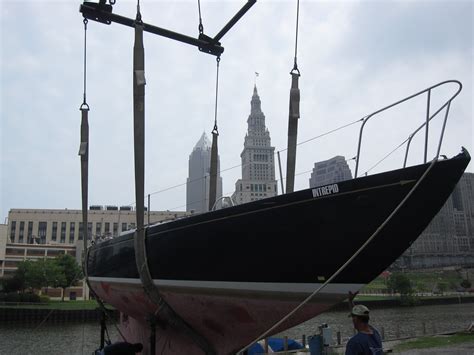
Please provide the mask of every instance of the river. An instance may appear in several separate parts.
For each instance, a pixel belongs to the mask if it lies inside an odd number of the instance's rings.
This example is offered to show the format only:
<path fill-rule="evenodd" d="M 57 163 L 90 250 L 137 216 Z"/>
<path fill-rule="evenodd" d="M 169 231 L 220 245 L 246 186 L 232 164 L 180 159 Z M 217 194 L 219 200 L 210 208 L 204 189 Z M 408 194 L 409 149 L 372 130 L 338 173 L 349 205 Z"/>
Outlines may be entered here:
<path fill-rule="evenodd" d="M 100 339 L 100 328 L 98 324 L 89 322 L 81 323 L 48 324 L 27 326 L 16 323 L 0 324 L 0 355 L 13 355 L 17 354 L 28 355 L 74 355 L 85 354 L 89 355 L 98 347 Z M 435 332 L 443 332 L 464 329 L 474 320 L 474 303 L 467 304 L 445 305 L 398 308 L 374 309 L 371 313 L 371 323 L 380 330 L 384 328 L 386 339 L 394 339 L 397 335 L 405 337 L 423 334 L 423 322 L 427 334 Z M 332 311 L 325 313 L 283 333 L 291 338 L 300 339 L 303 334 L 308 335 L 318 334 L 318 325 L 326 323 L 332 328 L 335 340 L 337 331 L 341 332 L 343 342 L 354 333 L 347 312 L 341 311 Z M 118 334 L 112 325 L 108 325 L 111 340 L 118 340 Z"/>

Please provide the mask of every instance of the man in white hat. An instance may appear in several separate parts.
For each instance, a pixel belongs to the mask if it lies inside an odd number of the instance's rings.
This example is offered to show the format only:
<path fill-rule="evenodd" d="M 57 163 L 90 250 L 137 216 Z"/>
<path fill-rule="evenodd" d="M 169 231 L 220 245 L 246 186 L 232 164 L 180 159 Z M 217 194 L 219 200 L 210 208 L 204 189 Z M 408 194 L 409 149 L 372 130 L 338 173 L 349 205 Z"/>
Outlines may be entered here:
<path fill-rule="evenodd" d="M 378 331 L 373 327 L 369 323 L 370 316 L 369 315 L 370 311 L 365 305 L 356 305 L 352 307 L 349 317 L 352 317 L 354 327 L 358 332 L 347 342 L 345 355 L 383 355 L 383 350 L 381 337 Z M 355 294 L 350 294 L 349 300 L 352 305 L 352 300 Z"/>

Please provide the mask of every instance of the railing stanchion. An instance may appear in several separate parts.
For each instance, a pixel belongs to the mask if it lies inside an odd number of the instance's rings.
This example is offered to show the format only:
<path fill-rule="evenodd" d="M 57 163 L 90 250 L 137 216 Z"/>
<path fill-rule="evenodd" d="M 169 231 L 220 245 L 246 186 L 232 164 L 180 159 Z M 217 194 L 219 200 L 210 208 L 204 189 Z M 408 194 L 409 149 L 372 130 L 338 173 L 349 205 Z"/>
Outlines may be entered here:
<path fill-rule="evenodd" d="M 431 93 L 431 89 L 429 89 L 427 93 L 427 105 L 426 116 L 425 135 L 425 142 L 424 159 L 424 163 L 428 162 L 427 161 L 428 146 L 429 130 L 430 110 L 430 103 Z"/>

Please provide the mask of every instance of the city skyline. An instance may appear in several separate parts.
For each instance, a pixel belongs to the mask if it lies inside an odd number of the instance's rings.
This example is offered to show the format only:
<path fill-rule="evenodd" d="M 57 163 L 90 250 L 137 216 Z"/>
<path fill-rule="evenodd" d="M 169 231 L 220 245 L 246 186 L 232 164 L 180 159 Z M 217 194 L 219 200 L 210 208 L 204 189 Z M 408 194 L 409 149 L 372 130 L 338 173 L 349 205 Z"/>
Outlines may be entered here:
<path fill-rule="evenodd" d="M 473 154 L 472 109 L 472 43 L 473 3 L 468 1 L 438 2 L 322 2 L 301 2 L 298 51 L 301 97 L 298 141 L 297 154 L 295 190 L 306 188 L 312 164 L 338 154 L 354 158 L 357 148 L 358 123 L 326 136 L 314 138 L 353 122 L 382 107 L 444 80 L 459 79 L 465 87 L 451 106 L 441 153 L 452 157 L 464 146 Z M 2 79 L 0 98 L 2 106 L 0 168 L 0 216 L 3 222 L 11 208 L 80 208 L 79 107 L 83 100 L 83 74 L 84 24 L 76 2 L 61 0 L 52 2 L 23 2 L 5 1 L 0 4 Z M 219 145 L 224 196 L 233 194 L 240 171 L 240 151 L 247 126 L 248 96 L 256 77 L 275 152 L 282 152 L 282 171 L 286 170 L 286 144 L 288 124 L 288 102 L 294 56 L 295 4 L 289 1 L 269 2 L 258 2 L 221 40 L 225 50 L 220 62 L 218 107 Z M 214 120 L 216 58 L 169 40 L 145 34 L 146 107 L 145 194 L 151 194 L 152 210 L 185 210 L 187 158 L 200 132 L 211 132 Z M 134 31 L 116 24 L 110 26 L 88 21 L 87 87 L 90 133 L 89 205 L 104 201 L 116 205 L 134 205 L 131 64 Z M 409 114 L 399 110 L 400 118 L 375 121 L 364 141 L 360 171 L 364 173 L 402 141 L 425 118 L 426 98 L 422 97 Z M 188 2 L 143 2 L 141 6 L 144 22 L 193 36 L 198 36 L 196 6 Z M 244 1 L 228 2 L 202 2 L 204 32 L 212 36 L 242 7 Z M 369 173 L 403 166 L 403 154 L 399 151 Z M 118 1 L 114 13 L 134 18 L 135 2 Z M 438 119 L 431 126 L 429 159 L 435 152 L 442 120 Z M 420 137 L 408 164 L 421 163 L 423 141 Z M 452 94 L 453 86 L 432 94 L 433 109 L 443 96 Z M 466 171 L 474 171 L 472 162 Z M 24 25 L 16 26 L 19 17 Z"/>

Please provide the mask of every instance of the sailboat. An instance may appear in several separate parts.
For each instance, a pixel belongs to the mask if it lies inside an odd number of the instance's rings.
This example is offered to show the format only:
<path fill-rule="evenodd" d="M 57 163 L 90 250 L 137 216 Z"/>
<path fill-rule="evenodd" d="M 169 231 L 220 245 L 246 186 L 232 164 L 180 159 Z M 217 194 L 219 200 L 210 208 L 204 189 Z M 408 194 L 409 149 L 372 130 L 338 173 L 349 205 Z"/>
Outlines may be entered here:
<path fill-rule="evenodd" d="M 209 343 L 215 354 L 233 354 L 286 315 L 337 271 L 367 240 L 407 196 L 412 192 L 403 205 L 365 249 L 326 287 L 290 318 L 275 329 L 274 333 L 287 329 L 314 317 L 347 298 L 348 292 L 355 292 L 374 279 L 389 266 L 414 242 L 447 200 L 470 160 L 469 153 L 464 149 L 459 155 L 450 159 L 436 162 L 426 176 L 429 163 L 300 191 L 146 227 L 147 259 L 153 282 L 163 299 L 186 324 Z M 147 345 L 149 334 L 146 318 L 151 314 L 156 314 L 161 324 L 156 345 L 157 349 L 168 349 L 163 354 L 202 354 L 207 352 L 184 333 L 167 324 L 168 320 L 160 315 L 160 307 L 149 300 L 140 280 L 134 253 L 134 231 L 93 246 L 88 253 L 87 266 L 90 284 L 96 295 L 122 312 L 121 326 L 129 338 Z"/>
<path fill-rule="evenodd" d="M 114 238 L 91 245 L 85 254 L 84 267 L 87 282 L 96 298 L 111 305 L 120 311 L 120 329 L 124 340 L 131 343 L 143 343 L 143 354 L 234 354 L 265 335 L 272 335 L 311 319 L 347 298 L 348 292 L 356 292 L 390 266 L 418 237 L 447 200 L 470 161 L 470 154 L 463 148 L 457 156 L 445 160 L 438 159 L 450 105 L 461 89 L 459 81 L 448 81 L 431 87 L 366 116 L 362 126 L 375 115 L 403 102 L 427 93 L 444 84 L 459 84 L 458 91 L 410 135 L 407 151 L 412 137 L 422 129 L 428 129 L 429 122 L 441 112 L 446 112 L 436 157 L 430 162 L 425 158 L 422 164 L 389 171 L 298 191 L 151 225 L 143 225 L 137 216 L 137 228 Z M 80 10 L 86 18 L 107 23 L 114 21 L 129 25 L 129 20 L 111 14 L 111 4 L 106 7 L 85 3 Z M 195 44 L 208 53 L 216 55 L 222 49 L 217 40 L 203 37 Z M 143 97 L 142 66 L 134 69 L 134 97 Z M 81 160 L 86 162 L 88 133 L 84 127 L 81 142 Z M 139 35 L 145 29 L 159 30 L 142 23 L 138 15 L 134 22 Z M 87 188 L 83 205 L 87 224 Z M 136 190 L 137 201 L 144 196 L 142 187 Z M 361 127 L 357 159 L 358 167 L 362 135 Z M 139 123 L 136 127 L 136 141 L 142 133 Z M 138 176 L 144 172 L 139 162 L 136 166 Z M 135 115 L 139 118 L 141 106 L 135 106 Z M 83 187 L 87 171 L 87 164 L 83 170 Z M 89 107 L 84 104 L 83 118 Z M 138 56 L 137 62 L 142 63 L 143 57 Z M 143 208 L 138 202 L 137 211 Z"/>

